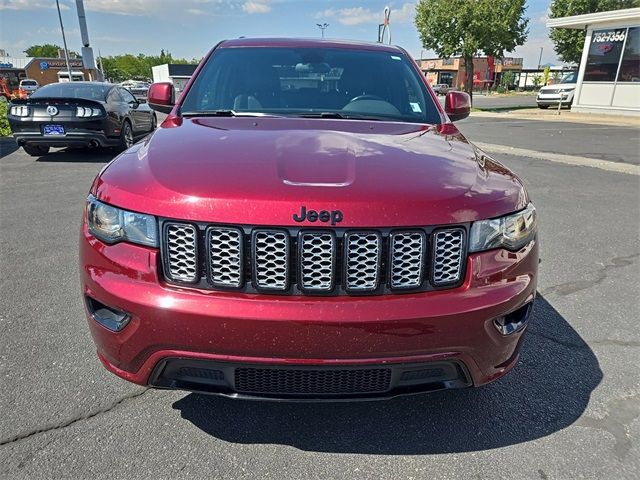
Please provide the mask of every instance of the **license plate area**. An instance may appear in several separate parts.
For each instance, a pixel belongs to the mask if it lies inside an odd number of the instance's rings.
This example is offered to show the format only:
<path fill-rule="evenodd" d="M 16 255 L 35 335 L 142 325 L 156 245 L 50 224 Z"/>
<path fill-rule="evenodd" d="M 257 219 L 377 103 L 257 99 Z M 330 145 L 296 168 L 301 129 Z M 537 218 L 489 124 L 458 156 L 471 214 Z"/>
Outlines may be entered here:
<path fill-rule="evenodd" d="M 43 133 L 44 135 L 53 136 L 58 136 L 65 135 L 65 131 L 64 126 L 60 125 L 43 125 L 42 130 L 43 128 Z"/>

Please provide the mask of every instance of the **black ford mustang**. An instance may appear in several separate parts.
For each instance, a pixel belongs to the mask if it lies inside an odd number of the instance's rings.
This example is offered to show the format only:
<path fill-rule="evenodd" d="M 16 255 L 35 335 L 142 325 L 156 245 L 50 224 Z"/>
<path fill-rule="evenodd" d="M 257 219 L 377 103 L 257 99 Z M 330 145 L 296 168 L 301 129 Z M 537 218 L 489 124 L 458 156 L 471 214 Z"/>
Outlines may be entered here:
<path fill-rule="evenodd" d="M 136 139 L 156 129 L 157 121 L 155 114 L 146 103 L 141 103 L 126 88 L 108 83 L 88 82 L 71 82 L 51 84 L 41 87 L 27 99 L 12 101 L 8 113 L 8 118 L 15 140 L 29 155 L 40 156 L 48 153 L 50 147 L 119 147 L 125 149 L 132 145 Z"/>

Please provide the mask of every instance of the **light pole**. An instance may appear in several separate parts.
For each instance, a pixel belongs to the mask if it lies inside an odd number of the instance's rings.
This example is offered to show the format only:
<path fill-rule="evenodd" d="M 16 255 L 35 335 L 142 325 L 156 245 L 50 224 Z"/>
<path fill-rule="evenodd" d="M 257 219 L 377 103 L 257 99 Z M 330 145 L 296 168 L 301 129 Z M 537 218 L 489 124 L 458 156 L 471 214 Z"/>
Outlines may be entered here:
<path fill-rule="evenodd" d="M 68 51 L 64 29 L 61 14 L 59 3 L 59 0 L 56 0 L 56 4 L 60 23 L 63 40 L 64 48 L 65 59 L 69 78 L 69 82 L 73 82 L 72 72 L 70 66 Z"/>
<path fill-rule="evenodd" d="M 538 70 L 540 69 L 541 63 L 543 52 L 543 47 L 540 47 L 540 53 L 538 65 Z"/>
<path fill-rule="evenodd" d="M 321 29 L 322 34 L 322 38 L 324 38 L 324 33 L 325 29 L 330 25 L 327 23 L 319 24 L 318 22 L 317 26 Z"/>

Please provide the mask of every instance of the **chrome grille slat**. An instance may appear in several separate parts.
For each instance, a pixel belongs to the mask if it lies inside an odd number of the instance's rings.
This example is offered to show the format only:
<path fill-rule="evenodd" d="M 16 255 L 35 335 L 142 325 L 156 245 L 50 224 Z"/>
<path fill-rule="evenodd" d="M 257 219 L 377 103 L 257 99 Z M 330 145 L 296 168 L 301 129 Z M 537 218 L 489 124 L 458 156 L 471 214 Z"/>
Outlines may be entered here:
<path fill-rule="evenodd" d="M 352 232 L 345 235 L 345 285 L 348 290 L 356 292 L 372 291 L 378 288 L 380 276 L 381 240 L 381 236 L 375 232 Z"/>
<path fill-rule="evenodd" d="M 406 232 L 395 232 L 391 234 L 390 241 L 391 256 L 390 277 L 390 284 L 392 288 L 405 289 L 417 288 L 422 284 L 423 280 L 424 267 L 426 247 L 426 238 L 424 232 L 412 231 Z"/>
<path fill-rule="evenodd" d="M 232 228 L 210 227 L 207 232 L 209 259 L 209 274 L 211 283 L 216 286 L 236 288 L 241 287 L 243 280 L 243 233 L 238 229 Z"/>
<path fill-rule="evenodd" d="M 455 283 L 460 280 L 462 271 L 464 257 L 464 230 L 458 229 L 439 230 L 434 233 L 433 264 L 433 283 L 437 286 Z"/>
<path fill-rule="evenodd" d="M 253 235 L 253 257 L 254 279 L 257 288 L 283 291 L 288 289 L 289 283 L 289 232 L 272 230 L 254 230 Z"/>
<path fill-rule="evenodd" d="M 330 232 L 309 232 L 311 233 L 300 233 L 300 248 L 299 252 L 300 272 L 299 282 L 302 289 L 309 291 L 327 292 L 333 290 L 335 282 L 335 269 L 336 245 L 335 236 Z"/>
<path fill-rule="evenodd" d="M 198 279 L 197 256 L 197 233 L 196 229 L 193 225 L 187 224 L 172 223 L 167 225 L 166 230 L 166 248 L 168 273 L 171 279 L 186 282 L 193 282 Z"/>

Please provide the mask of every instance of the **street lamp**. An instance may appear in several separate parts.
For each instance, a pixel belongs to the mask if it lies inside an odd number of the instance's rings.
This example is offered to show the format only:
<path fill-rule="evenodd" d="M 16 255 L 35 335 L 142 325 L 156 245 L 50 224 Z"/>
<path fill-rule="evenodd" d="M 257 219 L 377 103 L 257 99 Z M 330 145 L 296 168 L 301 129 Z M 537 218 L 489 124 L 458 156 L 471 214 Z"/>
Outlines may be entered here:
<path fill-rule="evenodd" d="M 538 70 L 540 69 L 541 65 L 542 58 L 543 52 L 543 47 L 540 47 L 540 53 L 538 65 Z"/>
<path fill-rule="evenodd" d="M 64 29 L 61 14 L 59 3 L 59 0 L 56 0 L 56 4 L 60 23 L 62 36 L 63 37 L 64 51 L 66 64 L 69 78 L 69 82 L 73 82 L 72 72 L 70 66 L 68 51 Z"/>
<path fill-rule="evenodd" d="M 322 34 L 322 38 L 324 38 L 324 30 L 330 25 L 327 23 L 319 24 L 318 22 L 317 26 L 321 29 Z"/>

